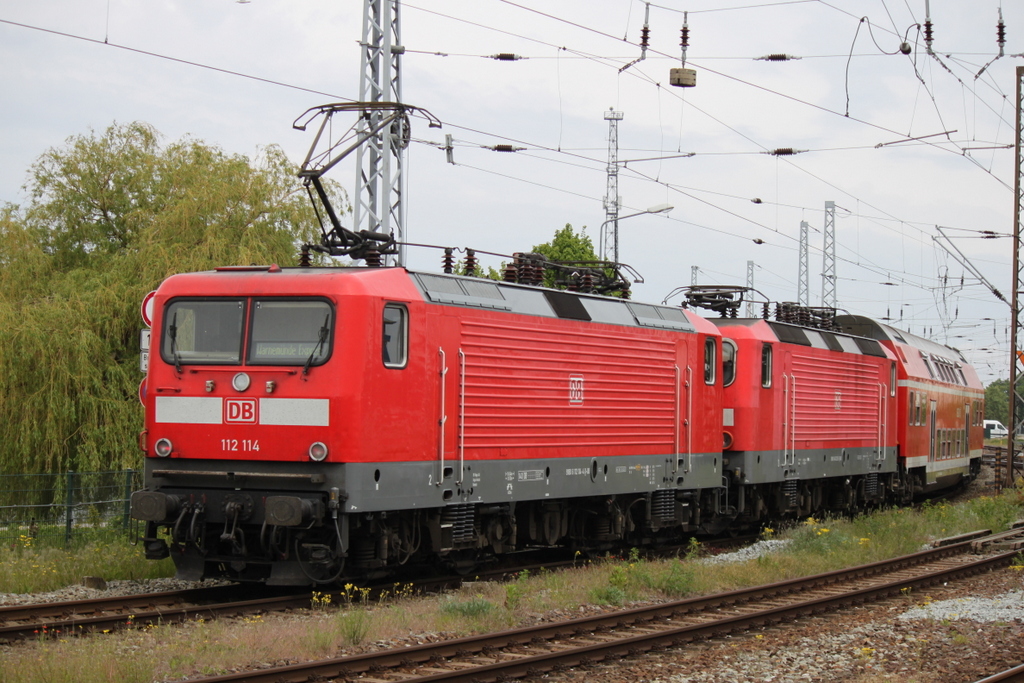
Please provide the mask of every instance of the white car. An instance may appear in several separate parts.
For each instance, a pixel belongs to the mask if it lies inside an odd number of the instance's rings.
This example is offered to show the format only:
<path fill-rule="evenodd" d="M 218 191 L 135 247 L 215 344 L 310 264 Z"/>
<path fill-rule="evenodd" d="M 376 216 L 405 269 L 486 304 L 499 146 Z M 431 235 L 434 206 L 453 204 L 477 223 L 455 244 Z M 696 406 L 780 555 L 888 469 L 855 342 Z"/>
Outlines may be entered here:
<path fill-rule="evenodd" d="M 985 438 L 1006 438 L 1008 435 L 1008 429 L 1000 422 L 996 420 L 984 420 L 984 426 Z"/>

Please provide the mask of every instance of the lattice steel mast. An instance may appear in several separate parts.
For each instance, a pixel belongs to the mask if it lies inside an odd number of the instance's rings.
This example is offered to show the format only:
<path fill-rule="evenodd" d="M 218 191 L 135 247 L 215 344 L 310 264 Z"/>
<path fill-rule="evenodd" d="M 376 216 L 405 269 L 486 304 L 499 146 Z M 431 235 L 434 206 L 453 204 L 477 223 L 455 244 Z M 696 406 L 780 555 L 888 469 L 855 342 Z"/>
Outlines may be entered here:
<path fill-rule="evenodd" d="M 406 229 L 403 196 L 404 179 L 403 156 L 409 141 L 409 122 L 407 116 L 401 116 L 397 121 L 374 134 L 357 151 L 357 166 L 354 209 L 354 230 L 390 234 L 400 243 L 394 260 L 397 265 L 405 262 Z M 400 0 L 364 0 L 364 12 L 359 100 L 368 103 L 402 102 L 401 56 L 405 52 L 401 42 L 400 15 Z M 373 130 L 386 114 L 379 110 L 368 110 L 358 126 L 360 131 Z"/>
<path fill-rule="evenodd" d="M 613 246 L 612 260 L 617 263 L 619 255 L 618 234 L 618 216 L 621 205 L 621 199 L 618 193 L 618 122 L 623 119 L 623 113 L 610 108 L 604 115 L 604 119 L 609 122 L 608 144 L 607 187 L 604 199 L 604 207 L 606 211 L 606 219 L 603 225 L 599 241 L 600 257 L 605 260 L 609 259 L 608 250 L 609 245 Z"/>
<path fill-rule="evenodd" d="M 825 201 L 825 210 L 823 257 L 822 284 L 822 307 L 837 307 L 836 282 L 836 260 L 835 255 L 836 251 L 835 236 L 835 201 Z"/>
<path fill-rule="evenodd" d="M 1021 392 L 1018 387 L 1020 372 L 1020 333 L 1024 324 L 1021 313 L 1020 298 L 1020 290 L 1024 283 L 1024 267 L 1021 222 L 1022 198 L 1022 173 L 1024 173 L 1024 152 L 1022 144 L 1022 108 L 1024 108 L 1024 97 L 1022 85 L 1024 78 L 1024 67 L 1017 66 L 1016 71 L 1016 127 L 1015 154 L 1016 170 L 1014 188 L 1014 213 L 1013 246 L 1010 341 L 1008 415 L 1009 428 L 1007 462 L 1004 485 L 1013 486 L 1015 478 L 1015 454 L 1017 450 L 1015 440 L 1016 435 L 1024 419 L 1024 410 L 1021 410 Z"/>
<path fill-rule="evenodd" d="M 798 286 L 797 301 L 800 306 L 810 306 L 809 283 L 809 224 L 805 221 L 801 221 L 800 225 L 799 242 L 798 269 Z"/>
<path fill-rule="evenodd" d="M 754 279 L 755 263 L 751 260 L 747 260 L 746 282 L 746 286 L 751 293 L 754 288 Z M 747 318 L 755 318 L 754 305 L 753 301 L 748 300 L 746 304 L 746 309 L 745 314 Z"/>

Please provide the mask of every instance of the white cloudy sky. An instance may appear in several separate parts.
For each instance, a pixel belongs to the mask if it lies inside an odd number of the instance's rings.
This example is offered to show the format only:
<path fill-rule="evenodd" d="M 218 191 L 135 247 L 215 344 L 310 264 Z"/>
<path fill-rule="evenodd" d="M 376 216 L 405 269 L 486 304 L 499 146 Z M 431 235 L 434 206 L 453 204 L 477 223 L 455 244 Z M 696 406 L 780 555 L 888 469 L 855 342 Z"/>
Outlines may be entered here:
<path fill-rule="evenodd" d="M 755 261 L 755 286 L 773 300 L 797 300 L 797 237 L 801 219 L 811 224 L 811 304 L 820 303 L 823 208 L 828 199 L 837 203 L 838 300 L 850 312 L 893 319 L 893 324 L 964 349 L 986 381 L 1007 375 L 1009 310 L 935 242 L 936 224 L 944 227 L 982 275 L 1009 298 L 1012 250 L 1009 238 L 977 240 L 980 230 L 1012 231 L 1015 67 L 1024 63 L 1024 4 L 994 0 L 930 0 L 937 59 L 924 53 L 925 0 L 655 0 L 650 7 L 651 46 L 645 60 L 620 73 L 619 68 L 636 57 L 645 4 L 637 0 L 402 0 L 404 100 L 440 118 L 440 131 L 415 118 L 407 161 L 408 240 L 511 254 L 547 240 L 567 222 L 597 238 L 604 214 L 608 127 L 602 113 L 611 107 L 625 114 L 619 129 L 621 215 L 669 202 L 671 214 L 629 218 L 620 223 L 621 259 L 643 275 L 634 298 L 659 302 L 699 267 L 699 283 L 744 284 L 748 260 Z M 136 120 L 154 125 L 169 141 L 189 134 L 231 152 L 255 156 L 264 145 L 279 144 L 296 163 L 304 158 L 313 135 L 291 129 L 292 121 L 311 106 L 358 97 L 362 3 L 354 0 L 0 0 L 0 202 L 23 203 L 26 172 L 39 154 L 73 136 Z M 679 34 L 687 10 L 691 37 L 686 66 L 697 69 L 697 88 L 669 87 L 668 69 L 680 65 Z M 1006 30 L 1005 56 L 976 75 L 997 54 L 996 23 L 1001 3 Z M 410 251 L 412 268 L 437 269 L 437 252 Z M 329 176 L 352 191 L 356 170 L 343 162 Z M 447 132 L 455 138 L 454 166 L 440 148 Z M 802 58 L 783 62 L 755 59 L 778 52 Z M 781 147 L 807 151 L 781 158 L 764 153 Z M 513 154 L 486 150 L 497 143 L 526 148 Z M 487 58 L 508 51 L 525 57 L 512 63 Z M 913 47 L 910 55 L 893 54 L 904 39 Z"/>

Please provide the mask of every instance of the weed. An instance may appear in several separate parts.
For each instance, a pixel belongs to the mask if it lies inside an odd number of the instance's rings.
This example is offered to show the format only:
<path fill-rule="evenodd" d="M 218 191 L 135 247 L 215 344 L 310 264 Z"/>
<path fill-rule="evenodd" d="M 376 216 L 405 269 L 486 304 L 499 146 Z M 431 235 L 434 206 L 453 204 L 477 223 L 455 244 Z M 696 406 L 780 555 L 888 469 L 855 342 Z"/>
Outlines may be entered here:
<path fill-rule="evenodd" d="M 504 605 L 507 610 L 514 611 L 519 607 L 523 598 L 528 592 L 527 585 L 527 581 L 529 577 L 529 570 L 524 570 L 517 574 L 515 581 L 505 584 L 505 600 Z"/>
<path fill-rule="evenodd" d="M 369 633 L 371 622 L 369 613 L 364 609 L 353 609 L 339 614 L 336 619 L 338 630 L 344 642 L 351 646 L 356 646 L 362 643 Z"/>
<path fill-rule="evenodd" d="M 492 612 L 495 608 L 494 604 L 478 596 L 466 601 L 461 601 L 449 600 L 442 603 L 440 608 L 442 613 L 452 616 L 457 616 L 469 618 L 475 618 L 487 615 Z"/>
<path fill-rule="evenodd" d="M 678 598 L 693 593 L 696 585 L 696 573 L 693 566 L 676 559 L 670 562 L 667 569 L 654 583 L 655 588 L 669 597 Z"/>
<path fill-rule="evenodd" d="M 332 597 L 330 593 L 324 593 L 317 591 L 312 591 L 311 604 L 312 609 L 322 612 L 327 610 L 331 606 Z"/>
<path fill-rule="evenodd" d="M 618 587 L 611 585 L 607 586 L 593 588 L 590 592 L 590 597 L 593 602 L 606 605 L 620 605 L 624 604 L 626 597 L 625 591 Z"/>

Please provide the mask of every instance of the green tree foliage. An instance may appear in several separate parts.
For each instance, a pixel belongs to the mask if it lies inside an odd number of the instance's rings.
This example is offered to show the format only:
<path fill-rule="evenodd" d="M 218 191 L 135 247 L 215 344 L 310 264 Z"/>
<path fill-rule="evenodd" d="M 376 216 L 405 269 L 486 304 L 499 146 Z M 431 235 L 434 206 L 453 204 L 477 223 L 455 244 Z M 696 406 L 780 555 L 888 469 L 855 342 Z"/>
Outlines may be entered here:
<path fill-rule="evenodd" d="M 143 123 L 134 123 L 68 139 L 63 147 L 46 151 L 29 170 L 27 206 L 0 208 L 0 472 L 41 472 L 139 467 L 141 458 L 135 442 L 144 417 L 135 393 L 142 376 L 138 369 L 139 307 L 142 297 L 172 273 L 209 269 L 214 266 L 259 263 L 294 264 L 299 243 L 314 240 L 317 231 L 314 213 L 293 167 L 279 148 L 269 147 L 254 161 L 188 138 L 161 147 L 159 133 Z"/>
<path fill-rule="evenodd" d="M 567 223 L 564 228 L 557 231 L 550 242 L 534 246 L 532 251 L 545 257 L 548 261 L 557 262 L 594 262 L 600 260 L 595 252 L 591 238 L 587 236 L 584 227 L 579 233 L 575 232 L 571 224 Z M 555 286 L 556 274 L 549 269 L 545 274 L 544 286 L 549 287 Z"/>
<path fill-rule="evenodd" d="M 577 262 L 582 261 L 598 261 L 599 257 L 595 253 L 591 238 L 586 235 L 585 228 L 577 234 L 570 223 L 563 228 L 557 231 L 551 241 L 533 247 L 533 252 L 541 254 L 551 261 Z"/>
<path fill-rule="evenodd" d="M 994 381 L 985 388 L 985 402 L 984 419 L 997 420 L 1003 424 L 1009 426 L 1008 422 L 1009 412 L 1009 381 L 1004 379 Z"/>

